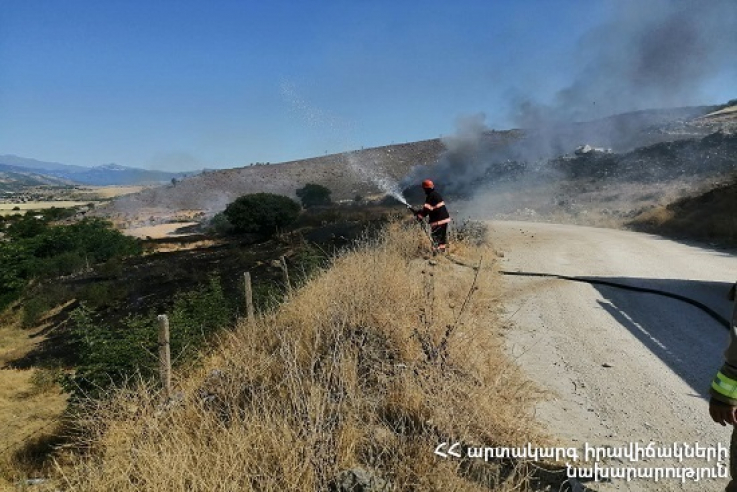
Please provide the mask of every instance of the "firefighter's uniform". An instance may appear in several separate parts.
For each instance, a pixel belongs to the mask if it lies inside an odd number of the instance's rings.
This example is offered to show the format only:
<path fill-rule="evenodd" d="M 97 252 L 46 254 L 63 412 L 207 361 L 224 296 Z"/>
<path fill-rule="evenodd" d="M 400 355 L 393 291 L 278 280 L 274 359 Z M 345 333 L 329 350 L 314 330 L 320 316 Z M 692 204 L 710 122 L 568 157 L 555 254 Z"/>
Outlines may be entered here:
<path fill-rule="evenodd" d="M 428 215 L 428 220 L 431 230 L 431 235 L 434 243 L 434 247 L 441 252 L 446 252 L 447 246 L 447 231 L 448 225 L 451 221 L 449 213 L 441 195 L 434 189 L 434 185 L 428 180 L 422 183 L 426 193 L 426 199 L 422 209 L 417 212 L 417 218 L 421 220 Z"/>
<path fill-rule="evenodd" d="M 717 373 L 711 385 L 710 392 L 712 399 L 718 403 L 733 407 L 737 407 L 737 302 L 734 298 L 734 286 L 730 296 L 734 302 L 731 322 L 729 344 L 724 354 L 725 361 Z M 732 479 L 726 489 L 726 492 L 737 492 L 737 427 L 733 427 L 730 446 L 730 474 Z"/>

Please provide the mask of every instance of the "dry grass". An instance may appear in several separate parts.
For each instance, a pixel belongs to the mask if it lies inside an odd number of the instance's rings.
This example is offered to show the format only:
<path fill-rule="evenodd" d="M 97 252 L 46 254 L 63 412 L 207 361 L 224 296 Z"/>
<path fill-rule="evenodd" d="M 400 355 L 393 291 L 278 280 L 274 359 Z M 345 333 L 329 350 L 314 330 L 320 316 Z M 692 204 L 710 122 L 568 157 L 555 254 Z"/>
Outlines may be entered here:
<path fill-rule="evenodd" d="M 666 206 L 658 207 L 643 213 L 636 217 L 629 225 L 634 228 L 668 236 L 714 242 L 733 247 L 737 245 L 737 217 L 734 212 L 737 207 L 737 177 L 733 177 L 729 183 L 720 185 L 700 194 L 679 199 Z"/>
<path fill-rule="evenodd" d="M 15 490 L 15 481 L 32 473 L 32 469 L 37 468 L 36 456 L 31 456 L 22 449 L 29 443 L 26 439 L 30 437 L 41 439 L 55 433 L 54 425 L 66 407 L 66 397 L 47 371 L 40 369 L 18 370 L 5 367 L 8 362 L 19 358 L 26 354 L 40 341 L 41 337 L 31 338 L 33 332 L 20 329 L 18 321 L 6 314 L 0 321 L 0 381 L 0 427 L 2 434 L 0 441 L 0 491 Z M 35 462 L 30 464 L 29 459 Z"/>
<path fill-rule="evenodd" d="M 143 239 L 150 238 L 157 239 L 167 237 L 185 236 L 188 234 L 177 234 L 176 231 L 181 228 L 199 224 L 196 222 L 177 222 L 151 226 L 137 227 L 132 227 L 124 230 L 123 232 L 128 235 Z"/>
<path fill-rule="evenodd" d="M 0 215 L 7 215 L 22 214 L 28 211 L 34 211 L 52 208 L 67 208 L 87 205 L 88 202 L 72 201 L 63 201 L 44 201 L 20 203 L 0 203 Z"/>
<path fill-rule="evenodd" d="M 125 195 L 138 193 L 152 186 L 148 186 L 139 185 L 135 186 L 94 186 L 76 189 L 75 193 L 81 196 L 88 196 L 93 200 L 105 200 Z"/>
<path fill-rule="evenodd" d="M 421 259 L 428 241 L 416 228 L 406 229 L 394 224 L 380 241 L 370 241 L 335 259 L 334 265 L 297 291 L 289 303 L 259 319 L 255 325 L 242 324 L 227 334 L 201 367 L 177 378 L 181 398 L 165 406 L 154 388 L 143 385 L 119 392 L 107 402 L 97 404 L 81 422 L 90 437 L 84 444 L 86 453 L 60 457 L 61 487 L 76 491 L 242 491 L 326 490 L 339 472 L 356 467 L 370 470 L 390 482 L 392 490 L 510 490 L 516 486 L 524 490 L 524 471 L 508 463 L 495 465 L 437 458 L 432 451 L 443 441 L 459 441 L 472 445 L 520 445 L 541 439 L 531 422 L 535 392 L 502 353 L 495 317 L 498 289 L 490 253 L 483 247 L 466 246 L 455 251 L 468 262 L 477 262 L 482 254 L 488 254 L 478 273 L 440 258 L 435 266 Z"/>

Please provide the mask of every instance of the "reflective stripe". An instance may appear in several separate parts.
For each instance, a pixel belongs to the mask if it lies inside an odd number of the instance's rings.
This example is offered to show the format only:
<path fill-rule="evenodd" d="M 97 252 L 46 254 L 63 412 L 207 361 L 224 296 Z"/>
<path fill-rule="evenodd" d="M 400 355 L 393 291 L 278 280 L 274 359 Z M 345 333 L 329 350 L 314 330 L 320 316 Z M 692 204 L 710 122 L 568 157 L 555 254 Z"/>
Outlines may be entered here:
<path fill-rule="evenodd" d="M 450 218 L 446 218 L 436 222 L 430 223 L 430 226 L 436 226 L 446 224 L 450 222 L 451 220 Z"/>
<path fill-rule="evenodd" d="M 445 206 L 445 205 L 444 201 L 442 201 L 437 204 L 438 205 L 433 206 L 427 203 L 425 203 L 423 207 L 428 209 L 431 210 L 436 210 L 440 208 Z"/>
<path fill-rule="evenodd" d="M 718 393 L 731 399 L 737 399 L 737 381 L 726 376 L 719 371 L 714 379 L 711 387 Z"/>

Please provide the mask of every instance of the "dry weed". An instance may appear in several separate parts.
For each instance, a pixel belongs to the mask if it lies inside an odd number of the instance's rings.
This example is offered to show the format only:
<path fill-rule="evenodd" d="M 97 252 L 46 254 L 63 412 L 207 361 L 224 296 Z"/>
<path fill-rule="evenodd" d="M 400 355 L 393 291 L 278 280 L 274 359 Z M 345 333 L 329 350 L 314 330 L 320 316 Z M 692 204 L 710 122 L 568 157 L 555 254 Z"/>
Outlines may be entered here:
<path fill-rule="evenodd" d="M 490 254 L 477 272 L 440 258 L 434 264 L 418 259 L 428 248 L 427 240 L 417 228 L 407 229 L 393 223 L 381 239 L 367 241 L 335 259 L 332 266 L 296 292 L 291 301 L 259 319 L 254 325 L 241 324 L 226 335 L 202 368 L 181 376 L 176 383 L 182 397 L 163 406 L 155 389 L 142 384 L 95 405 L 80 423 L 88 432 L 84 450 L 61 458 L 59 472 L 68 491 L 238 491 L 329 490 L 342 470 L 361 468 L 381 477 L 392 490 L 505 490 L 524 486 L 524 474 L 508 463 L 488 464 L 440 458 L 432 453 L 439 443 L 460 441 L 472 445 L 521 445 L 539 438 L 531 423 L 534 394 L 513 365 L 503 357 L 494 321 L 497 286 L 490 253 L 477 246 L 463 246 L 468 261 L 477 261 L 484 253 Z"/>

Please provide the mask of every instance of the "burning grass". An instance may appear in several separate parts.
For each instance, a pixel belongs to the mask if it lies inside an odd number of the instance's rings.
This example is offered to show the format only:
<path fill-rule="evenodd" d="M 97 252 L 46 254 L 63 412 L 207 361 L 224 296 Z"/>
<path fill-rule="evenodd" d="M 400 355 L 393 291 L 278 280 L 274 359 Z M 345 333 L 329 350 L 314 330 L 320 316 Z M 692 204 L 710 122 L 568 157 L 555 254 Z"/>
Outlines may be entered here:
<path fill-rule="evenodd" d="M 504 358 L 494 313 L 498 290 L 490 251 L 484 246 L 463 246 L 464 260 L 477 263 L 486 254 L 478 272 L 441 259 L 435 265 L 421 259 L 427 240 L 418 230 L 394 225 L 379 239 L 367 241 L 334 259 L 333 265 L 295 292 L 291 301 L 257 320 L 255 325 L 241 324 L 224 336 L 217 349 L 200 366 L 176 378 L 180 397 L 164 406 L 156 389 L 146 385 L 118 392 L 106 402 L 96 404 L 80 422 L 88 434 L 83 453 L 60 457 L 61 487 L 77 491 L 339 490 L 335 478 L 348 470 L 364 469 L 391 490 L 508 490 L 525 485 L 525 466 L 512 463 L 487 464 L 438 458 L 432 451 L 443 441 L 483 445 L 520 445 L 541 439 L 531 421 L 536 392 L 529 387 L 514 364 Z"/>

